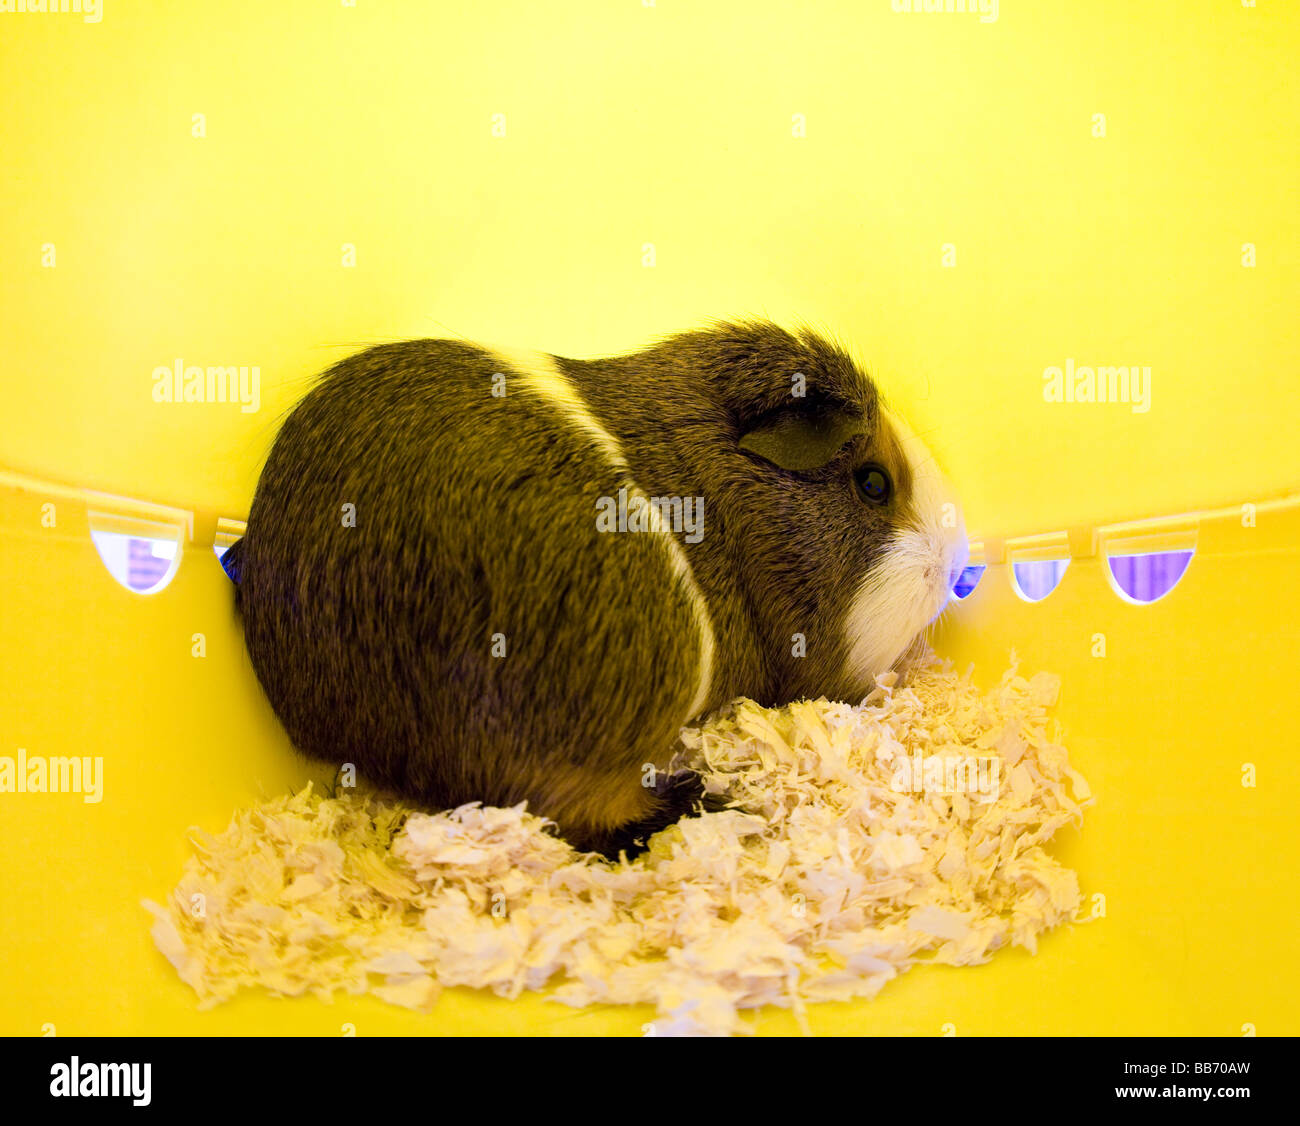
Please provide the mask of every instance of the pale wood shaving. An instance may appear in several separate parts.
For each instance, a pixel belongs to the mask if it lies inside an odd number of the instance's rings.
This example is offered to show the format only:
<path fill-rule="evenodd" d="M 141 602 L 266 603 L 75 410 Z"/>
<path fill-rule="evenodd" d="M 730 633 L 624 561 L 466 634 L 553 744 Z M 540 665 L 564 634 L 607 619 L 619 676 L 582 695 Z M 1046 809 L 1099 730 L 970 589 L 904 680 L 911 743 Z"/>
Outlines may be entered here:
<path fill-rule="evenodd" d="M 467 805 L 435 816 L 363 793 L 324 797 L 310 788 L 239 812 L 221 835 L 194 832 L 195 853 L 165 907 L 150 902 L 155 943 L 208 1008 L 251 986 L 290 996 L 372 993 L 394 1004 L 429 1012 L 443 987 L 470 986 L 509 998 L 537 989 L 566 1004 L 654 1004 L 654 1034 L 727 1034 L 749 1031 L 739 1012 L 768 1004 L 791 1007 L 806 1027 L 805 1003 L 870 996 L 919 961 L 975 965 L 1010 943 L 1035 951 L 1039 934 L 1074 918 L 1081 901 L 1076 877 L 1042 847 L 1091 801 L 1086 781 L 1070 766 L 1048 711 L 1056 703 L 1060 682 L 1046 672 L 1022 678 L 1015 664 L 986 695 L 931 655 L 920 659 L 903 683 L 890 673 L 860 706 L 817 699 L 771 710 L 740 700 L 703 727 L 683 732 L 684 756 L 734 808 L 682 821 L 654 838 L 649 853 L 618 865 L 577 853 L 525 809 Z M 997 757 L 1001 775 L 996 795 L 899 792 L 898 766 L 917 755 Z"/>

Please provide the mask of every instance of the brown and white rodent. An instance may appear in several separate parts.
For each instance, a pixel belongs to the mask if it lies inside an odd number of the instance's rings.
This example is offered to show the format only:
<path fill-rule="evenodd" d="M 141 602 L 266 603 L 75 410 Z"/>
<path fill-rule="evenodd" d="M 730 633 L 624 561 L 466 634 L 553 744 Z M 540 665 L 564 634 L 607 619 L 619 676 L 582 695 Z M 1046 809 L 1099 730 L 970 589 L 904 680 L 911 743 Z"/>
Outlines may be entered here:
<path fill-rule="evenodd" d="M 430 808 L 526 802 L 576 846 L 613 856 L 692 810 L 703 791 L 692 774 L 665 776 L 681 727 L 739 696 L 770 706 L 820 696 L 857 700 L 908 650 L 945 604 L 968 551 L 960 510 L 926 449 L 885 406 L 874 383 L 842 349 L 807 329 L 794 334 L 765 321 L 744 321 L 676 335 L 636 353 L 586 361 L 429 338 L 372 347 L 336 364 L 294 409 L 277 436 L 259 481 L 244 537 L 226 553 L 253 668 L 295 746 L 315 759 L 355 765 L 365 779 Z M 702 498 L 702 521 L 689 526 L 669 504 L 644 521 L 611 522 L 611 513 L 646 513 L 645 498 Z"/>

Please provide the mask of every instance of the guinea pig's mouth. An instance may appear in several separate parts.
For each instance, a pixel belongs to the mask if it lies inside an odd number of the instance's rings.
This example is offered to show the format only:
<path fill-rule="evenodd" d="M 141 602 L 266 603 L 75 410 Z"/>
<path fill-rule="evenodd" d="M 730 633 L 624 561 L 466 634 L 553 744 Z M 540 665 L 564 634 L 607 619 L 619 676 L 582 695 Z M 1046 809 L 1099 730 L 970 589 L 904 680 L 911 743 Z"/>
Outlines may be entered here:
<path fill-rule="evenodd" d="M 897 532 L 884 555 L 863 580 L 852 600 L 844 622 L 848 648 L 847 671 L 855 682 L 869 686 L 876 675 L 890 670 L 917 641 L 948 605 L 954 580 L 964 567 L 967 550 L 964 537 L 939 544 L 925 534 L 908 529 Z"/>

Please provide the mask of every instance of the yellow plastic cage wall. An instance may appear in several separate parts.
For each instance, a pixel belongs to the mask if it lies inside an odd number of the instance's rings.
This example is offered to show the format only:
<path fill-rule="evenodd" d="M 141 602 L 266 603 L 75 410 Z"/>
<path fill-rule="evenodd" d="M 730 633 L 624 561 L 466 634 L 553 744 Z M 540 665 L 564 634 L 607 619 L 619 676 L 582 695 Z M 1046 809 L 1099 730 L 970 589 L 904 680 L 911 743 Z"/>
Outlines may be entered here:
<path fill-rule="evenodd" d="M 449 5 L 291 2 L 182 5 L 106 1 L 64 12 L 0 11 L 0 354 L 4 388 L 0 453 L 0 756 L 102 756 L 102 794 L 0 792 L 0 1032 L 9 1034 L 262 1033 L 640 1033 L 650 1009 L 575 1011 L 530 995 L 513 1002 L 451 989 L 428 1017 L 366 999 L 287 1000 L 249 994 L 205 1013 L 153 945 L 141 899 L 163 899 L 182 871 L 188 826 L 222 829 L 234 810 L 314 776 L 290 748 L 252 674 L 214 547 L 236 530 L 276 427 L 321 369 L 360 345 L 415 336 L 455 336 L 585 357 L 625 350 L 720 314 L 808 320 L 846 341 L 930 444 L 960 491 L 983 577 L 937 631 L 936 648 L 991 685 L 1015 650 L 1025 669 L 1060 673 L 1066 741 L 1097 802 L 1053 850 L 1079 874 L 1090 922 L 1051 932 L 1034 955 L 1007 949 L 983 967 L 915 969 L 870 1002 L 813 1007 L 812 1030 L 877 1034 L 1296 1034 L 1294 805 L 1300 779 L 1295 701 L 1300 541 L 1297 356 L 1297 7 L 1283 0 L 986 4 L 657 2 Z M 174 541 L 170 580 L 148 595 L 121 586 L 94 547 L 92 529 Z M 156 402 L 154 371 L 176 365 L 248 367 L 242 402 Z M 1122 596 L 1108 561 L 1127 552 L 1194 551 L 1174 589 L 1149 605 Z M 1121 366 L 1146 373 L 1137 393 L 1106 403 L 1052 393 L 1053 374 Z M 1058 587 L 1035 603 L 1016 590 L 1016 563 L 1069 559 Z M 759 1032 L 797 1032 L 788 1011 L 762 1011 Z"/>

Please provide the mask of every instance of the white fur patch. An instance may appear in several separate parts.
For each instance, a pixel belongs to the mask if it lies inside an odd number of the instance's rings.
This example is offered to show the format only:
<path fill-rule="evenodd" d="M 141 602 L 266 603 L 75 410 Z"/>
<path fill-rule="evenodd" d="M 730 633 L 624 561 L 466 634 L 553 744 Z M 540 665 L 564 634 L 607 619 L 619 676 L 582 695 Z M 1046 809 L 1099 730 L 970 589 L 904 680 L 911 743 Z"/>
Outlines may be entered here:
<path fill-rule="evenodd" d="M 689 719 L 699 715 L 708 702 L 711 691 L 715 649 L 715 637 L 706 601 L 696 582 L 685 552 L 663 520 L 659 511 L 635 482 L 617 439 L 602 426 L 578 391 L 559 368 L 553 356 L 535 351 L 493 348 L 484 350 L 514 372 L 528 389 L 557 408 L 570 425 L 587 435 L 624 479 L 630 497 L 640 497 L 646 507 L 653 533 L 669 554 L 674 575 L 686 596 L 699 637 L 700 655 L 696 692 L 690 706 Z"/>
<path fill-rule="evenodd" d="M 968 559 L 969 549 L 964 522 L 958 501 L 925 445 L 900 418 L 885 409 L 883 417 L 899 438 L 913 476 L 912 498 L 879 563 L 866 576 L 853 599 L 844 621 L 848 648 L 848 671 L 864 686 L 870 686 L 875 676 L 891 669 L 919 634 L 936 618 L 948 601 L 954 580 Z"/>

